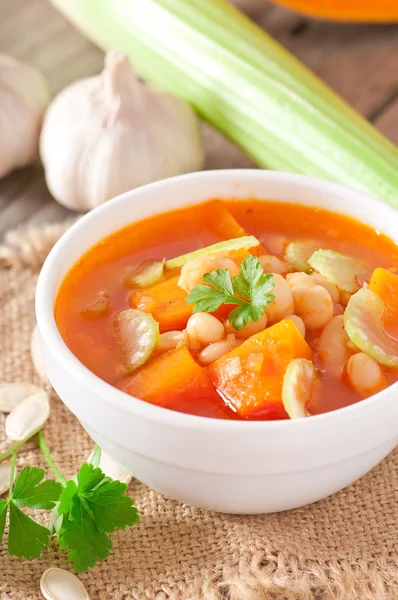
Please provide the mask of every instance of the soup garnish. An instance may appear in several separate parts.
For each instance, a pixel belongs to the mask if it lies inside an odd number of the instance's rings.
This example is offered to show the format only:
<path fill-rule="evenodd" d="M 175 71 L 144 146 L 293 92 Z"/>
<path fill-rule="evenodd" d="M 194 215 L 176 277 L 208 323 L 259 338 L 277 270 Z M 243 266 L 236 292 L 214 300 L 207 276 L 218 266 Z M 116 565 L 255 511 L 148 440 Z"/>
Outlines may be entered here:
<path fill-rule="evenodd" d="M 68 346 L 90 370 L 128 394 L 165 408 L 212 418 L 247 420 L 300 418 L 346 406 L 375 393 L 398 380 L 398 278 L 393 269 L 398 262 L 397 245 L 379 233 L 347 217 L 310 207 L 269 202 L 244 201 L 211 202 L 152 217 L 113 234 L 92 249 L 73 267 L 62 284 L 55 307 L 56 322 Z"/>
<path fill-rule="evenodd" d="M 193 288 L 185 300 L 190 304 L 194 304 L 193 312 L 215 312 L 223 305 L 230 305 L 237 306 L 229 312 L 228 321 L 237 332 L 251 322 L 257 323 L 264 314 L 264 309 L 270 305 L 275 300 L 275 296 L 271 293 L 275 286 L 273 274 L 265 274 L 259 259 L 249 254 L 242 262 L 239 268 L 239 274 L 231 277 L 228 270 L 220 268 L 203 275 L 202 280 L 204 285 L 198 285 Z"/>

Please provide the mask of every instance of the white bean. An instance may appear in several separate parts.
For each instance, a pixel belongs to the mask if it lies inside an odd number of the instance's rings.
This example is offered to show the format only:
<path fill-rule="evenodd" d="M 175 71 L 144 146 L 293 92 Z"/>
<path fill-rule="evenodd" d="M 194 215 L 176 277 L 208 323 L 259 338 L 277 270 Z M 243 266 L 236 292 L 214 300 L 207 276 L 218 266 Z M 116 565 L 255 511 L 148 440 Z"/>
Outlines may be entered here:
<path fill-rule="evenodd" d="M 299 316 L 295 315 L 290 315 L 286 317 L 286 320 L 288 320 L 292 321 L 300 332 L 303 337 L 305 337 L 306 330 L 305 325 L 303 321 Z"/>
<path fill-rule="evenodd" d="M 340 301 L 340 292 L 336 286 L 321 275 L 317 273 L 313 273 L 309 276 L 314 282 L 323 287 L 328 291 L 332 299 L 333 303 L 338 304 Z"/>
<path fill-rule="evenodd" d="M 288 237 L 281 235 L 274 235 L 267 237 L 265 244 L 267 248 L 273 255 L 280 254 L 284 253 L 285 247 L 289 244 L 290 240 Z"/>
<path fill-rule="evenodd" d="M 341 304 L 337 303 L 334 303 L 333 306 L 333 312 L 334 316 L 344 315 L 344 308 Z"/>
<path fill-rule="evenodd" d="M 285 274 L 292 271 L 291 265 L 287 262 L 281 260 L 275 256 L 269 255 L 258 256 L 259 263 L 260 262 L 263 268 L 265 273 L 272 273 Z"/>
<path fill-rule="evenodd" d="M 322 286 L 314 282 L 309 275 L 302 273 L 287 274 L 286 279 L 292 291 L 294 302 L 294 313 L 301 317 L 307 329 L 312 330 L 322 329 L 332 318 L 334 312 L 332 299 L 329 292 Z"/>
<path fill-rule="evenodd" d="M 381 390 L 386 384 L 384 375 L 381 368 L 377 362 L 363 352 L 360 352 L 350 357 L 347 363 L 346 370 L 348 378 L 353 388 L 362 396 L 367 397 Z"/>
<path fill-rule="evenodd" d="M 185 331 L 179 331 L 171 331 L 160 334 L 157 345 L 157 351 L 164 352 L 168 350 L 173 349 L 182 344 L 187 343 L 187 335 Z"/>
<path fill-rule="evenodd" d="M 286 280 L 279 274 L 273 272 L 274 287 L 271 292 L 275 297 L 274 301 L 267 306 L 264 310 L 268 318 L 268 323 L 273 324 L 287 316 L 294 313 L 294 305 L 292 292 Z"/>
<path fill-rule="evenodd" d="M 228 335 L 226 339 L 210 344 L 199 353 L 198 358 L 199 362 L 205 365 L 210 364 L 222 357 L 225 354 L 231 351 L 240 345 L 242 342 L 241 340 L 237 340 L 233 334 L 232 335 Z"/>
<path fill-rule="evenodd" d="M 199 341 L 202 344 L 207 344 L 220 341 L 224 336 L 224 326 L 217 318 L 210 314 L 204 312 L 200 312 L 192 315 L 188 320 L 186 328 L 188 334 L 191 339 Z"/>
<path fill-rule="evenodd" d="M 227 257 L 223 257 L 219 255 L 215 255 L 211 256 L 205 256 L 189 260 L 187 263 L 183 265 L 178 283 L 177 285 L 189 293 L 194 287 L 202 283 L 203 276 L 209 272 L 219 268 L 223 269 L 227 269 L 231 277 L 238 275 L 239 269 L 233 260 Z"/>
<path fill-rule="evenodd" d="M 236 338 L 241 339 L 246 339 L 261 332 L 266 328 L 268 319 L 265 313 L 256 323 L 252 322 L 245 326 L 239 330 L 235 330 L 229 321 L 226 321 L 225 326 L 225 330 L 227 334 L 235 334 Z"/>

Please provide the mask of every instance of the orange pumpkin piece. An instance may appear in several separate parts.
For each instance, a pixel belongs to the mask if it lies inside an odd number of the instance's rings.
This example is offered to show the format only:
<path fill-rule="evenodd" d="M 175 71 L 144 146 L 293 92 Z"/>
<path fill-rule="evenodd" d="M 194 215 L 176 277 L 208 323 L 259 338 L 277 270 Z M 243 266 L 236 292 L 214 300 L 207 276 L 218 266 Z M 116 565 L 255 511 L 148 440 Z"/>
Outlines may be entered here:
<path fill-rule="evenodd" d="M 283 406 L 281 395 L 284 375 L 287 367 L 291 360 L 298 358 L 312 359 L 312 351 L 293 322 L 288 320 L 284 320 L 245 341 L 242 345 L 217 360 L 208 368 L 213 382 L 215 386 L 226 400 L 232 405 L 241 417 L 253 419 L 258 418 L 267 419 L 288 418 Z"/>
<path fill-rule="evenodd" d="M 290 0 L 273 0 L 277 3 L 285 7 L 313 17 L 335 21 L 347 21 L 376 23 L 380 22 L 385 23 L 398 22 L 398 5 L 397 0 Z"/>
<path fill-rule="evenodd" d="M 225 207 L 220 201 L 216 200 L 209 205 L 209 213 L 211 216 L 211 222 L 209 226 L 217 236 L 224 240 L 234 239 L 239 237 L 248 236 L 248 233 Z M 238 264 L 242 262 L 244 258 L 250 254 L 257 256 L 267 252 L 264 246 L 260 245 L 247 250 L 248 249 L 234 250 L 227 255 Z"/>
<path fill-rule="evenodd" d="M 383 268 L 377 268 L 373 273 L 369 284 L 369 288 L 380 297 L 384 304 L 385 308 L 383 319 L 383 323 L 386 333 L 395 339 L 398 339 L 398 275 L 395 274 Z"/>
<path fill-rule="evenodd" d="M 160 329 L 160 333 L 172 330 L 180 330 L 184 329 L 189 318 L 191 316 L 193 307 L 186 302 L 187 293 L 178 286 L 179 275 L 177 275 L 145 288 L 134 291 L 130 296 L 130 303 L 132 307 L 137 308 L 147 313 L 151 313 L 154 319 L 159 322 Z"/>
<path fill-rule="evenodd" d="M 183 404 L 187 401 L 192 404 L 199 400 L 214 398 L 215 402 L 220 403 L 219 397 L 206 370 L 195 361 L 187 347 L 183 345 L 148 361 L 143 367 L 121 381 L 118 387 L 129 394 L 153 404 L 176 410 L 183 409 Z"/>
<path fill-rule="evenodd" d="M 211 220 L 210 227 L 213 231 L 220 239 L 227 240 L 249 235 L 228 210 L 221 202 L 217 200 L 208 205 L 209 214 Z"/>

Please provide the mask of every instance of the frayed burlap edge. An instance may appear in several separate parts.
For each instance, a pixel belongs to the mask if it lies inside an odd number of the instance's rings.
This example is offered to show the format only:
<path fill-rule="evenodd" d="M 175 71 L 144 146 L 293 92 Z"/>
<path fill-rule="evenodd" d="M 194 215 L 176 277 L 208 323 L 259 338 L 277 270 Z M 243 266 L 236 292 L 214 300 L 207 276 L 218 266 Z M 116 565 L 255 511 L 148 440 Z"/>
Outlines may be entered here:
<path fill-rule="evenodd" d="M 302 600 L 396 600 L 398 596 L 397 568 L 382 561 L 377 567 L 359 563 L 355 569 L 350 565 L 345 564 L 329 566 L 324 570 L 314 563 L 304 573 L 281 553 L 277 557 L 258 552 L 250 559 L 242 560 L 238 569 L 221 568 L 217 573 L 207 577 L 203 583 L 193 583 L 188 590 L 174 591 L 165 589 L 165 596 L 157 595 L 156 600 Z"/>
<path fill-rule="evenodd" d="M 254 547 L 252 556 L 241 557 L 239 564 L 221 566 L 210 573 L 203 573 L 188 584 L 177 572 L 166 582 L 153 582 L 153 586 L 142 589 L 138 596 L 122 584 L 112 596 L 116 600 L 140 599 L 171 600 L 398 600 L 398 565 L 394 557 L 391 561 L 380 560 L 375 563 L 358 562 L 354 567 L 349 560 L 333 560 L 321 566 L 315 562 L 306 564 L 305 569 L 282 552 L 270 555 Z M 5 236 L 5 243 L 0 246 L 0 268 L 22 270 L 27 269 L 35 273 L 39 271 L 48 253 L 60 237 L 77 219 L 72 219 L 66 222 L 36 226 L 10 231 Z M 0 586 L 0 600 L 8 600 L 13 597 L 3 592 Z M 109 597 L 100 593 L 100 599 Z"/>
<path fill-rule="evenodd" d="M 0 247 L 0 267 L 17 269 L 28 268 L 35 272 L 39 271 L 51 249 L 61 236 L 79 217 L 76 217 L 61 223 L 48 223 L 38 226 L 34 224 L 23 229 L 16 229 L 6 232 L 4 238 L 4 242 Z"/>

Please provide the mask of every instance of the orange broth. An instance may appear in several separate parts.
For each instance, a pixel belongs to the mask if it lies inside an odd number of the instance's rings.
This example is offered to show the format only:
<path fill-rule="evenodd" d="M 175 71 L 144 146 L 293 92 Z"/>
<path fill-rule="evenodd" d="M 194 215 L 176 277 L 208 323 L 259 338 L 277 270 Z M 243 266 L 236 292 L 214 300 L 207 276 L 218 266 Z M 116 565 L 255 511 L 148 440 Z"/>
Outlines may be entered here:
<path fill-rule="evenodd" d="M 231 237 L 226 235 L 220 220 L 216 219 L 218 202 L 210 201 L 202 204 L 161 214 L 127 226 L 104 239 L 84 254 L 68 273 L 61 285 L 55 305 L 55 316 L 58 328 L 69 349 L 86 367 L 103 380 L 122 389 L 125 375 L 121 371 L 122 357 L 114 336 L 113 317 L 119 311 L 130 307 L 129 298 L 132 292 L 122 281 L 134 266 L 147 259 L 171 258 Z M 319 242 L 319 246 L 351 254 L 365 260 L 371 273 L 376 267 L 395 269 L 398 264 L 398 248 L 389 238 L 351 218 L 321 209 L 288 203 L 232 200 L 222 203 L 232 214 L 247 233 L 257 237 L 270 254 L 283 258 L 285 246 L 295 238 L 308 238 Z M 325 373 L 309 406 L 311 414 L 322 413 L 355 403 L 362 398 L 343 380 L 339 381 Z M 208 398 L 185 395 L 172 408 L 177 411 L 218 418 L 235 419 L 241 418 L 215 393 Z M 82 311 L 95 303 L 104 292 L 109 300 L 109 310 L 99 318 L 88 318 Z M 389 384 L 398 380 L 398 370 L 383 369 Z M 284 418 L 288 415 L 270 411 L 257 417 L 263 419 Z M 316 345 L 316 334 L 305 337 L 311 345 Z"/>

